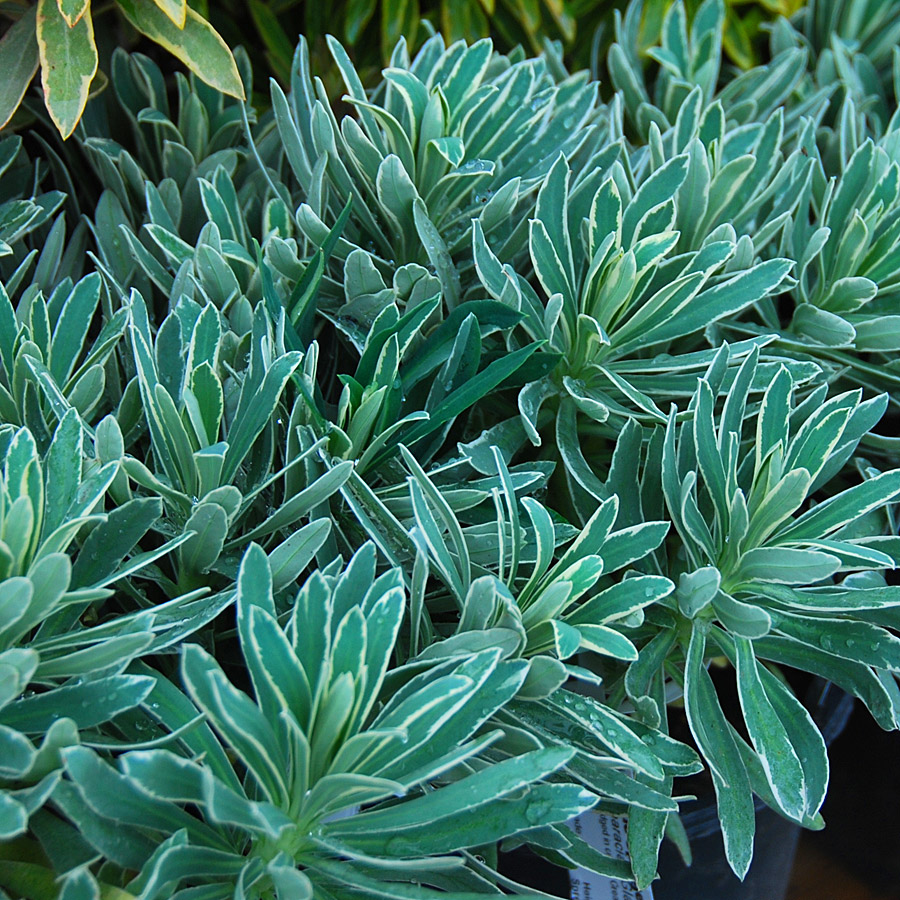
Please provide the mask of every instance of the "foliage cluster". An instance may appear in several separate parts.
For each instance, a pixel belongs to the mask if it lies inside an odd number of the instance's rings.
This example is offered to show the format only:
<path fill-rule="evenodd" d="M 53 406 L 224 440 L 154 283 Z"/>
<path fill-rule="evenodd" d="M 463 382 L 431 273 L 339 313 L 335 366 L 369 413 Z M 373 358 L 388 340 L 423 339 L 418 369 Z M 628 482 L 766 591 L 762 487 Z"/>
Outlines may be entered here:
<path fill-rule="evenodd" d="M 742 878 L 753 856 L 754 795 L 790 820 L 817 829 L 829 777 L 825 742 L 787 678 L 798 670 L 827 678 L 861 700 L 885 730 L 900 726 L 900 590 L 887 576 L 900 562 L 894 501 L 900 496 L 900 446 L 897 442 L 900 255 L 900 50 L 867 0 L 819 0 L 771 29 L 771 63 L 742 73 L 721 64 L 727 17 L 723 0 L 705 0 L 692 17 L 673 3 L 644 62 L 638 50 L 645 8 L 635 1 L 619 19 L 605 65 L 616 93 L 605 103 L 587 72 L 570 73 L 552 44 L 536 57 L 433 36 L 414 54 L 399 40 L 377 86 L 368 91 L 340 41 L 327 41 L 346 93 L 330 96 L 301 37 L 284 88 L 272 82 L 270 110 L 259 114 L 193 76 L 167 79 L 147 56 L 113 53 L 110 89 L 92 100 L 72 140 L 54 145 L 35 134 L 0 139 L 0 897 L 134 900 L 479 896 L 530 891 L 501 871 L 499 850 L 526 844 L 551 861 L 650 884 L 664 835 L 684 846 L 678 778 L 707 770 L 715 789 L 727 860 Z M 630 864 L 599 854 L 564 824 L 592 806 L 629 817 Z M 249 96 L 252 68 L 237 51 L 235 68 Z"/>

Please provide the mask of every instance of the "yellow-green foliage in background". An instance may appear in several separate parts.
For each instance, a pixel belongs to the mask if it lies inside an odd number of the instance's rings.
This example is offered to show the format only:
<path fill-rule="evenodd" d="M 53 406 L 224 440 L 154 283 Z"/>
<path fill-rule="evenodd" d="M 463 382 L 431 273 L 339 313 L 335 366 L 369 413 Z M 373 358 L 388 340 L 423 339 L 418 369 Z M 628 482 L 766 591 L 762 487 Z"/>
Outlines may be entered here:
<path fill-rule="evenodd" d="M 268 68 L 283 84 L 288 80 L 297 31 L 303 31 L 316 58 L 327 66 L 329 58 L 324 39 L 326 33 L 333 33 L 347 45 L 363 75 L 375 75 L 388 61 L 400 37 L 412 48 L 419 46 L 428 35 L 439 29 L 447 41 L 491 37 L 498 49 L 510 50 L 520 43 L 528 52 L 541 53 L 546 38 L 562 41 L 569 69 L 588 68 L 612 40 L 614 12 L 625 8 L 624 0 L 337 0 L 326 5 L 318 0 L 225 0 L 210 10 L 211 19 L 229 41 L 243 42 L 254 30 L 264 48 Z M 804 0 L 726 0 L 726 19 L 722 46 L 729 59 L 744 69 L 761 62 L 761 25 L 782 16 L 789 17 L 804 5 Z M 645 0 L 641 44 L 647 48 L 658 40 L 662 21 L 673 0 Z M 699 5 L 698 0 L 685 3 L 690 16 Z"/>
<path fill-rule="evenodd" d="M 778 17 L 790 17 L 805 5 L 805 0 L 729 0 L 726 4 L 726 19 L 723 34 L 723 48 L 728 57 L 741 67 L 747 69 L 762 62 L 757 47 L 762 25 Z M 661 5 L 671 5 L 665 0 L 656 0 Z"/>
<path fill-rule="evenodd" d="M 325 55 L 325 34 L 334 31 L 352 48 L 362 75 L 377 73 L 401 37 L 414 48 L 438 28 L 449 41 L 491 36 L 499 49 L 520 46 L 538 54 L 547 38 L 561 41 L 571 68 L 587 68 L 611 39 L 613 13 L 624 4 L 619 0 L 341 0 L 328 4 L 298 0 L 224 0 L 212 7 L 204 0 L 120 0 L 94 11 L 89 0 L 0 0 L 0 70 L 5 74 L 0 88 L 0 129 L 13 117 L 38 70 L 47 112 L 64 139 L 74 132 L 90 93 L 105 86 L 95 29 L 104 29 L 117 46 L 130 28 L 169 51 L 204 81 L 227 94 L 243 98 L 243 87 L 230 47 L 252 40 L 251 58 L 266 61 L 258 75 L 272 75 L 287 84 L 297 31 L 304 30 L 316 55 Z M 795 13 L 804 0 L 728 0 L 723 50 L 742 69 L 759 63 L 757 40 L 763 22 Z M 672 0 L 646 0 L 641 31 L 643 47 L 653 44 Z M 689 14 L 697 4 L 692 0 L 687 5 Z"/>
<path fill-rule="evenodd" d="M 208 21 L 191 8 L 185 0 L 119 0 L 93 15 L 91 0 L 5 0 L 0 5 L 0 21 L 4 21 L 5 29 L 0 44 L 0 127 L 5 126 L 16 111 L 40 67 L 42 88 L 47 111 L 63 138 L 69 137 L 80 119 L 92 88 L 106 83 L 99 71 L 99 57 L 94 28 L 119 29 L 121 20 L 170 52 L 207 83 L 226 94 L 243 98 L 243 86 L 233 55 L 225 42 Z M 118 13 L 114 21 L 111 12 Z"/>

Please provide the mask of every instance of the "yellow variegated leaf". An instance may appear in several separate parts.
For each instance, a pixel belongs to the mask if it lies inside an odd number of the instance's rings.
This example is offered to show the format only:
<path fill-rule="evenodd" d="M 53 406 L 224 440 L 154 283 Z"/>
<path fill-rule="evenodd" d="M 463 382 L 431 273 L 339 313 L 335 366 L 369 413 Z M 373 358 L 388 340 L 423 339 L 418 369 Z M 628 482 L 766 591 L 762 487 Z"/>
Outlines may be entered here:
<path fill-rule="evenodd" d="M 185 25 L 187 10 L 187 5 L 186 0 L 153 0 L 157 7 L 165 13 L 178 28 L 183 28 Z"/>
<path fill-rule="evenodd" d="M 179 59 L 204 82 L 224 93 L 241 99 L 245 97 L 243 86 L 233 55 L 222 38 L 208 22 L 188 7 L 186 11 L 184 27 L 180 28 L 151 0 L 117 0 L 117 4 L 125 16 L 136 29 L 166 49 Z"/>
<path fill-rule="evenodd" d="M 57 5 L 61 14 L 71 29 L 84 15 L 88 11 L 90 0 L 57 0 Z"/>
<path fill-rule="evenodd" d="M 37 10 L 36 33 L 40 56 L 43 89 L 46 105 L 51 118 L 64 139 L 70 136 L 81 116 L 87 101 L 91 82 L 97 70 L 98 60 L 91 17 L 89 9 L 73 27 L 69 27 L 55 0 L 38 0 Z"/>

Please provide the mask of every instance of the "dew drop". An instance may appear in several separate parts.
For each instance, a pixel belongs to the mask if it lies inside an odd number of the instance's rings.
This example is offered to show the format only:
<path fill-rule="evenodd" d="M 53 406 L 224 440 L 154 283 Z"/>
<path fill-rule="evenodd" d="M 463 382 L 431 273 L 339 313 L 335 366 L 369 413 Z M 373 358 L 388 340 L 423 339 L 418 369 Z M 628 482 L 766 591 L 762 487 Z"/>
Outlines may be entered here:
<path fill-rule="evenodd" d="M 536 825 L 540 824 L 545 818 L 550 811 L 550 803 L 547 801 L 533 801 L 526 806 L 525 812 L 525 816 L 529 823 Z"/>

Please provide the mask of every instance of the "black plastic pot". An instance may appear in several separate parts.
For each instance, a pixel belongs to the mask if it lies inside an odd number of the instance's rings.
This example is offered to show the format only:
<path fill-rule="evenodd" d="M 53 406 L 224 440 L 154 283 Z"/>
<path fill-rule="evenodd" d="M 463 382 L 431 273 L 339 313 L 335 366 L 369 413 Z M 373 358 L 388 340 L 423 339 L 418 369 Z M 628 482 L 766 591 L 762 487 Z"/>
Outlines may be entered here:
<path fill-rule="evenodd" d="M 654 900 L 783 900 L 786 894 L 801 829 L 756 800 L 756 833 L 753 862 L 743 883 L 739 881 L 729 867 L 724 854 L 721 829 L 717 818 L 714 794 L 710 783 L 707 795 L 698 795 L 698 800 L 683 807 L 681 818 L 689 837 L 693 860 L 691 867 L 686 867 L 674 846 L 666 840 L 661 848 L 659 866 L 660 879 L 653 883 Z M 807 696 L 807 705 L 829 745 L 844 728 L 853 707 L 853 698 L 831 684 L 815 679 Z"/>
<path fill-rule="evenodd" d="M 828 825 L 823 831 L 809 836 L 810 844 L 832 861 L 864 883 L 881 897 L 900 898 L 900 744 L 897 732 L 883 732 L 862 704 L 857 704 L 847 728 L 830 752 L 832 767 L 828 796 L 822 812 Z"/>

